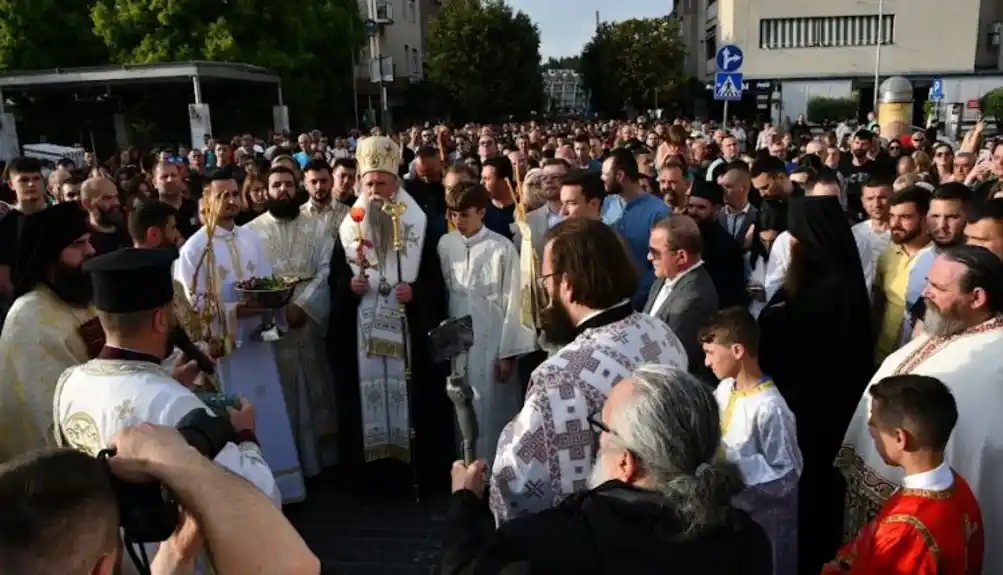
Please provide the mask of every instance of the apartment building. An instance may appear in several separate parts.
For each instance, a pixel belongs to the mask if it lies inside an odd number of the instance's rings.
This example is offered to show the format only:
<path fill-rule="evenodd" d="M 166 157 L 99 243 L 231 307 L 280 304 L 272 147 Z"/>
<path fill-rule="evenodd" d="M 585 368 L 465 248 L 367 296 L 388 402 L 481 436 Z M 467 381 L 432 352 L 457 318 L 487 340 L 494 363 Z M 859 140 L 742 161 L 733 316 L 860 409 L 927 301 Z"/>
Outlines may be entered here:
<path fill-rule="evenodd" d="M 1003 56 L 1000 45 L 1003 17 L 1003 3 L 998 0 L 828 0 L 819 3 L 800 0 L 676 0 L 676 13 L 681 22 L 681 33 L 688 50 L 686 69 L 691 76 L 710 84 L 713 80 L 717 48 L 731 43 L 744 51 L 743 72 L 747 83 L 760 86 L 762 90 L 751 89 L 754 98 L 769 91 L 773 115 L 792 116 L 804 112 L 811 97 L 850 97 L 855 90 L 865 102 L 873 93 L 875 77 L 903 76 L 911 80 L 920 100 L 935 79 L 941 79 L 947 103 L 966 103 L 1003 84 Z"/>
<path fill-rule="evenodd" d="M 403 105 L 403 100 L 408 84 L 424 79 L 424 54 L 427 48 L 427 37 L 428 25 L 437 15 L 441 9 L 442 0 L 357 0 L 363 21 L 367 23 L 367 31 L 373 34 L 363 48 L 357 59 L 356 85 L 361 114 L 372 122 L 378 117 L 381 104 L 380 84 L 371 81 L 382 74 L 387 91 L 388 106 L 391 111 Z"/>
<path fill-rule="evenodd" d="M 587 96 L 584 90 L 582 75 L 570 69 L 558 69 L 554 70 L 546 70 L 543 75 L 543 82 L 548 111 L 552 113 L 566 113 L 581 114 L 585 112 L 587 107 Z"/>

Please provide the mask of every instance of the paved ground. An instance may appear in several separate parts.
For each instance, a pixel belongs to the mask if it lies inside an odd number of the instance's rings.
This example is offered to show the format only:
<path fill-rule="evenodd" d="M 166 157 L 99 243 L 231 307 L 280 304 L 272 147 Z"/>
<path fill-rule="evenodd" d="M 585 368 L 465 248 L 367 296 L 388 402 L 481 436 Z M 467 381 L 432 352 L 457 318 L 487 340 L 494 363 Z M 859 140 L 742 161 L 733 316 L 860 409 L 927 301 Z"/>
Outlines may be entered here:
<path fill-rule="evenodd" d="M 309 485 L 309 498 L 307 502 L 286 508 L 287 515 L 322 562 L 324 574 L 351 575 L 435 575 L 438 571 L 441 526 L 443 521 L 445 499 L 441 496 L 416 503 L 412 496 L 396 499 L 361 499 L 353 496 L 347 486 L 340 485 L 334 480 L 323 477 Z"/>

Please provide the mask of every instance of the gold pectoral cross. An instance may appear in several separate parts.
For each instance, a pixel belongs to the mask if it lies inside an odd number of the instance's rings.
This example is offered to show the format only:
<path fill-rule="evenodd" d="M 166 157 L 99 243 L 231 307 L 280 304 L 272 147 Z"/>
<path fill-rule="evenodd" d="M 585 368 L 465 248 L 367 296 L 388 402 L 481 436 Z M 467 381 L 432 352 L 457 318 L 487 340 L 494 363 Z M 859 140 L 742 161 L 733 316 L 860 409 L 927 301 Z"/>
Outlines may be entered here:
<path fill-rule="evenodd" d="M 403 202 L 395 201 L 387 201 L 382 207 L 382 211 L 391 217 L 393 225 L 393 243 L 395 251 L 400 251 L 403 246 L 403 240 L 401 232 L 401 226 L 400 221 L 401 217 L 407 210 L 407 206 Z"/>

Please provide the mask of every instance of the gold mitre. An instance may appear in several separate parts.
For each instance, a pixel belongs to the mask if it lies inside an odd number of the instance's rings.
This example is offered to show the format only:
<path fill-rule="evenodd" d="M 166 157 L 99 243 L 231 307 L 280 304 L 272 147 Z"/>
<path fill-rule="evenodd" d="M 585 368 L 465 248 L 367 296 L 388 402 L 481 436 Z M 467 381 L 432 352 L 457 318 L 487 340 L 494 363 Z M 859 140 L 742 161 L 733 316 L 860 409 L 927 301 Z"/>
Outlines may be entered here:
<path fill-rule="evenodd" d="M 401 152 L 399 147 L 391 138 L 383 136 L 370 136 L 358 142 L 356 153 L 358 172 L 360 177 L 370 172 L 379 171 L 398 175 L 401 158 Z"/>

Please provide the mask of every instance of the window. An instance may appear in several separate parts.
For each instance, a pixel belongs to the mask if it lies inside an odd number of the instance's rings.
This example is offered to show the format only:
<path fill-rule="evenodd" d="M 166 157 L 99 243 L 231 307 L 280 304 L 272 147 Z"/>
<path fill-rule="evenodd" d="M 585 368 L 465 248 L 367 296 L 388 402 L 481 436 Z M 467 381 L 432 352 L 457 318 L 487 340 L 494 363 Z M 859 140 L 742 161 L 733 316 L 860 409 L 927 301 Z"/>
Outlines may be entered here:
<path fill-rule="evenodd" d="M 884 14 L 880 20 L 876 15 L 766 19 L 760 20 L 760 49 L 783 49 L 825 47 L 847 47 L 876 46 L 880 41 L 882 45 L 893 44 L 895 36 L 895 14 Z"/>
<path fill-rule="evenodd" d="M 410 75 L 412 71 L 410 53 L 410 49 L 408 45 L 404 45 L 404 52 L 407 71 L 408 75 Z"/>
<path fill-rule="evenodd" d="M 407 4 L 406 6 L 407 14 L 407 18 L 412 22 L 417 22 L 416 13 L 416 0 L 406 0 Z"/>
<path fill-rule="evenodd" d="M 421 76 L 422 72 L 421 71 L 421 67 L 418 53 L 417 49 L 412 49 L 413 67 L 413 71 L 416 76 Z"/>
<path fill-rule="evenodd" d="M 716 34 L 716 25 L 706 29 L 705 38 L 705 59 L 709 60 L 711 59 L 715 59 L 717 55 Z"/>

